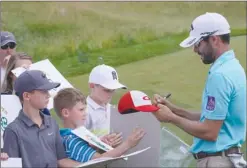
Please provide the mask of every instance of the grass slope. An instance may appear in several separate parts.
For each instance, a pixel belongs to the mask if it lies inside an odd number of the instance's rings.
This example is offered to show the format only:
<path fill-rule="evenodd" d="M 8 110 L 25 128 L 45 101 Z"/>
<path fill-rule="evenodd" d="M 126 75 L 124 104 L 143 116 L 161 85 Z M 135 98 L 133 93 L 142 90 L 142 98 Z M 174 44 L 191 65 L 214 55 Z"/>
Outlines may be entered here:
<path fill-rule="evenodd" d="M 191 22 L 196 16 L 205 12 L 219 12 L 226 16 L 233 28 L 237 34 L 246 34 L 245 24 L 246 20 L 245 16 L 246 10 L 244 2 L 1 2 L 1 8 L 2 26 L 4 30 L 8 30 L 14 32 L 18 41 L 18 50 L 28 52 L 37 61 L 48 57 L 63 75 L 67 77 L 85 73 L 90 71 L 92 67 L 98 64 L 97 58 L 101 55 L 104 59 L 105 63 L 116 66 L 176 51 L 179 43 L 188 33 Z"/>

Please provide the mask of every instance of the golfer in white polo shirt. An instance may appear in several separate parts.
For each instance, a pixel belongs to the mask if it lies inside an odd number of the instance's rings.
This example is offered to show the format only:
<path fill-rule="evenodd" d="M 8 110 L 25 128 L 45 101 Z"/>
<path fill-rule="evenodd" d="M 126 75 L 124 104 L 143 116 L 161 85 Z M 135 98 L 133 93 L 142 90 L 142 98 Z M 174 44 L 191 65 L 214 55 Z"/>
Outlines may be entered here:
<path fill-rule="evenodd" d="M 90 74 L 89 79 L 90 94 L 87 98 L 87 111 L 86 128 L 88 129 L 95 134 L 100 137 L 110 133 L 110 107 L 111 105 L 109 104 L 113 95 L 117 89 L 127 89 L 125 88 L 127 87 L 120 83 L 119 84 L 119 80 L 117 72 L 113 67 L 106 65 L 102 64 L 97 66 L 93 68 Z"/>

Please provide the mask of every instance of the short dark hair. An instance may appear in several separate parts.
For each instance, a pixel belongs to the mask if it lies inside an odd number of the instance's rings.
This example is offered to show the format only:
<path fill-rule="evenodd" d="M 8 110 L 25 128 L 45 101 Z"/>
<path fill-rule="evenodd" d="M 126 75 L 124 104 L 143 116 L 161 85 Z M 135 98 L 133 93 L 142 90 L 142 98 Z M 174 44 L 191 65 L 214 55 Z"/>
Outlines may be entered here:
<path fill-rule="evenodd" d="M 222 34 L 224 35 L 219 35 L 220 38 L 224 44 L 230 44 L 230 34 Z"/>

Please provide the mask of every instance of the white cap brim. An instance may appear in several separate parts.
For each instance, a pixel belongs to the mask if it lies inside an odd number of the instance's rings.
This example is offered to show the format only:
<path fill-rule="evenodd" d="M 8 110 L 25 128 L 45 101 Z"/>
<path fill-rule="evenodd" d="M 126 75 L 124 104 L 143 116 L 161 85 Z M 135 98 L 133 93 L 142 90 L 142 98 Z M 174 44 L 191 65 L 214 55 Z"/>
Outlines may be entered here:
<path fill-rule="evenodd" d="M 114 90 L 119 89 L 126 89 L 128 88 L 124 85 L 118 82 L 114 82 L 110 83 L 100 84 L 102 86 L 108 89 Z"/>
<path fill-rule="evenodd" d="M 184 48 L 190 47 L 196 43 L 200 38 L 201 37 L 188 36 L 190 37 L 188 37 L 180 43 L 180 46 Z"/>

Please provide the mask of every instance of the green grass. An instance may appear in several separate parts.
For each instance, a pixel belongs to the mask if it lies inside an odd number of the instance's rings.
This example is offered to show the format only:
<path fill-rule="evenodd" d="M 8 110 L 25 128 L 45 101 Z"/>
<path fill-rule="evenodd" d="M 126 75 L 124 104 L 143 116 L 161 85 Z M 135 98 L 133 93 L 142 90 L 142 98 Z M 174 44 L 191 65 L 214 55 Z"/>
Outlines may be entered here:
<path fill-rule="evenodd" d="M 246 10 L 244 2 L 1 2 L 2 23 L 3 29 L 14 32 L 18 41 L 18 50 L 27 52 L 37 61 L 48 57 L 63 75 L 67 77 L 87 73 L 98 63 L 97 58 L 101 55 L 104 59 L 105 63 L 115 66 L 121 65 L 176 51 L 179 43 L 189 33 L 182 33 L 189 30 L 191 22 L 196 16 L 205 12 L 219 12 L 226 16 L 233 28 L 237 34 L 246 34 L 245 24 L 246 20 L 245 15 Z"/>
<path fill-rule="evenodd" d="M 116 68 L 119 74 L 120 80 L 122 83 L 127 85 L 129 90 L 140 90 L 146 93 L 151 97 L 154 93 L 158 93 L 163 95 L 168 92 L 172 93 L 171 101 L 175 104 L 185 108 L 190 109 L 194 111 L 199 111 L 201 103 L 201 95 L 209 66 L 202 64 L 200 60 L 200 57 L 193 53 L 192 49 L 186 49 L 178 52 L 173 53 L 155 57 L 148 59 L 125 65 Z M 240 37 L 236 37 L 231 40 L 231 47 L 236 51 L 236 56 L 240 61 L 240 62 L 246 71 L 246 36 L 242 36 Z M 89 94 L 88 81 L 88 74 L 69 78 L 68 79 L 74 86 L 74 87 L 78 88 L 85 94 Z M 163 124 L 166 126 L 173 132 L 189 144 L 192 144 L 192 137 L 178 128 L 172 125 L 168 124 Z M 117 104 L 120 98 L 127 90 L 119 90 L 114 97 L 112 103 Z M 246 143 L 243 148 L 246 155 Z"/>

